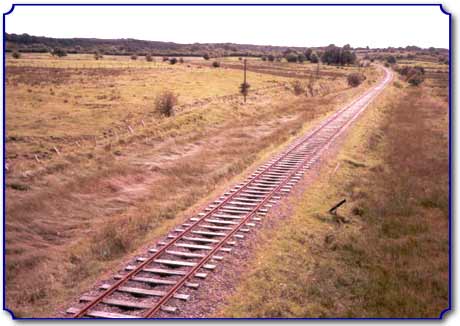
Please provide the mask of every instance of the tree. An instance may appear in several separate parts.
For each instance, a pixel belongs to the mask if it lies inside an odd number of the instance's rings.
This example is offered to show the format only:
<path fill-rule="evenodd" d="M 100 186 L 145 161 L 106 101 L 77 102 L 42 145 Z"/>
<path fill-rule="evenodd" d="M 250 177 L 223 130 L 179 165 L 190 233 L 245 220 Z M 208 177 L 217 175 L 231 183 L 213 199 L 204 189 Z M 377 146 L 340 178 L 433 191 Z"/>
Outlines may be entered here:
<path fill-rule="evenodd" d="M 300 63 L 302 63 L 306 60 L 306 56 L 302 53 L 300 53 L 297 57 L 297 61 Z"/>
<path fill-rule="evenodd" d="M 352 48 L 348 45 L 343 48 L 337 47 L 333 45 L 329 45 L 323 53 L 321 57 L 322 62 L 328 64 L 336 64 L 341 65 L 352 64 L 356 62 L 356 54 L 350 50 Z"/>
<path fill-rule="evenodd" d="M 307 49 L 304 54 L 307 60 L 311 61 L 311 56 L 313 53 L 312 49 Z"/>
<path fill-rule="evenodd" d="M 205 60 L 209 60 L 210 58 L 209 53 L 208 55 L 207 53 L 203 55 L 203 57 Z"/>

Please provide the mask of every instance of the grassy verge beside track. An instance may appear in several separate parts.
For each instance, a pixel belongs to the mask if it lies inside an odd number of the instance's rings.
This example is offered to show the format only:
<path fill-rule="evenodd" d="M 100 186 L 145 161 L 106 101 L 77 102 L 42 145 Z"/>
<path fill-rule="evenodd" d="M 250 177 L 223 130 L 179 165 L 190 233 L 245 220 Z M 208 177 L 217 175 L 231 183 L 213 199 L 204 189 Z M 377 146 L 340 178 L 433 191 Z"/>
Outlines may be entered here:
<path fill-rule="evenodd" d="M 428 83 L 423 87 L 407 87 L 396 81 L 368 110 L 353 128 L 336 158 L 329 160 L 321 169 L 319 177 L 300 198 L 290 198 L 294 213 L 286 217 L 281 227 L 263 234 L 247 278 L 228 299 L 228 304 L 215 315 L 230 317 L 437 317 L 448 305 L 448 114 L 447 97 Z M 339 217 L 329 214 L 327 210 L 344 197 L 347 201 L 346 205 L 339 209 Z"/>

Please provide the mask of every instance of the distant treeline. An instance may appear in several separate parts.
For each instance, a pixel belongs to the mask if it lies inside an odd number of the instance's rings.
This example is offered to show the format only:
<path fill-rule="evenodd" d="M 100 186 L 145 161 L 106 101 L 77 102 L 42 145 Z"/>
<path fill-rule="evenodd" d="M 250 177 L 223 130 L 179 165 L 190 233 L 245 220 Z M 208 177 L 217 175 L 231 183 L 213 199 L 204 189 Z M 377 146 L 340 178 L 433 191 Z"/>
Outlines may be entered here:
<path fill-rule="evenodd" d="M 347 64 L 355 61 L 355 55 L 359 53 L 374 52 L 387 52 L 416 51 L 425 53 L 446 55 L 448 50 L 435 48 L 423 49 L 416 46 L 411 46 L 395 48 L 391 47 L 383 49 L 353 48 L 348 45 L 339 48 L 333 45 L 312 48 L 306 47 L 299 47 L 222 43 L 204 43 L 182 44 L 170 42 L 148 41 L 132 39 L 107 39 L 85 38 L 54 38 L 24 34 L 6 34 L 6 51 L 52 53 L 57 49 L 70 53 L 99 53 L 104 55 L 173 56 L 201 56 L 208 55 L 212 57 L 235 56 L 240 57 L 244 56 L 261 57 L 265 56 L 284 57 L 288 59 L 288 53 L 294 61 L 294 53 L 299 61 L 303 60 L 303 54 L 309 61 L 312 54 L 314 61 L 316 54 L 323 62 Z"/>

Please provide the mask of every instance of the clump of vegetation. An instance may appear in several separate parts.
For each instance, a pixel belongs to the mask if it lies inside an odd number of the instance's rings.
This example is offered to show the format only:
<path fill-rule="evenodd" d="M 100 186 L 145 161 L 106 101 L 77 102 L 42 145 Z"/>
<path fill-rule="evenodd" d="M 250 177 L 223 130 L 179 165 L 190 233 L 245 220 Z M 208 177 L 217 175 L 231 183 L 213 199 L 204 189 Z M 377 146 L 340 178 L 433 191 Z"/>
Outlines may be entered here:
<path fill-rule="evenodd" d="M 61 57 L 67 56 L 67 52 L 64 50 L 60 48 L 54 48 L 51 53 L 53 57 L 54 56 Z"/>
<path fill-rule="evenodd" d="M 392 64 L 396 64 L 396 62 L 397 62 L 395 57 L 392 55 L 386 57 L 386 62 L 391 65 Z"/>
<path fill-rule="evenodd" d="M 94 54 L 95 61 L 96 60 L 98 60 L 103 58 L 103 55 L 98 51 L 97 50 Z"/>
<path fill-rule="evenodd" d="M 182 57 L 179 59 L 179 63 L 182 63 L 180 64 L 184 63 L 184 59 Z"/>
<path fill-rule="evenodd" d="M 349 86 L 353 87 L 357 87 L 358 86 L 366 79 L 364 75 L 360 73 L 352 73 L 347 76 L 347 81 Z"/>
<path fill-rule="evenodd" d="M 138 55 L 134 54 L 133 55 L 132 54 L 130 58 L 132 59 L 130 60 L 137 60 L 137 56 Z"/>
<path fill-rule="evenodd" d="M 216 61 L 214 61 L 212 65 L 215 69 L 216 68 L 220 67 L 220 62 Z"/>
<path fill-rule="evenodd" d="M 159 114 L 163 116 L 169 117 L 174 115 L 175 113 L 175 107 L 178 103 L 178 95 L 171 91 L 167 90 L 168 91 L 164 91 L 157 96 L 155 102 L 155 111 Z"/>
<path fill-rule="evenodd" d="M 169 59 L 169 63 L 172 65 L 176 64 L 178 60 L 176 60 L 178 59 L 174 57 Z"/>
<path fill-rule="evenodd" d="M 302 62 L 306 61 L 306 56 L 302 53 L 300 53 L 297 57 L 297 61 L 300 63 L 304 63 Z"/>
<path fill-rule="evenodd" d="M 18 51 L 14 50 L 16 51 L 13 51 L 12 56 L 14 59 L 18 59 L 22 56 L 21 55 Z"/>
<path fill-rule="evenodd" d="M 250 85 L 250 84 L 246 82 L 247 83 L 242 83 L 240 86 L 240 92 L 243 96 L 247 96 L 249 91 Z"/>
<path fill-rule="evenodd" d="M 152 55 L 148 54 L 147 53 L 146 57 L 145 57 L 147 62 L 153 62 L 153 58 Z"/>
<path fill-rule="evenodd" d="M 419 66 L 409 67 L 411 66 L 405 66 L 401 68 L 396 68 L 396 71 L 402 76 L 403 76 L 404 80 L 413 86 L 417 86 L 424 82 L 424 78 L 425 70 L 423 67 Z"/>
<path fill-rule="evenodd" d="M 273 62 L 275 60 L 275 56 L 271 54 L 267 56 L 268 61 Z"/>
<path fill-rule="evenodd" d="M 355 62 L 357 58 L 355 53 L 351 51 L 350 45 L 346 45 L 342 48 L 338 47 L 331 43 L 322 54 L 321 59 L 322 62 L 329 65 L 331 64 L 344 65 L 356 63 Z"/>
<path fill-rule="evenodd" d="M 163 63 L 164 62 L 169 61 L 169 57 L 165 56 L 163 57 L 162 58 Z"/>
<path fill-rule="evenodd" d="M 207 53 L 203 55 L 203 57 L 205 60 L 209 60 L 210 58 L 209 53 L 208 55 Z"/>
<path fill-rule="evenodd" d="M 296 80 L 292 82 L 292 85 L 294 93 L 296 96 L 301 95 L 305 91 L 304 87 L 301 82 L 300 80 Z"/>
<path fill-rule="evenodd" d="M 285 57 L 287 61 L 288 62 L 292 63 L 296 63 L 298 60 L 298 56 L 294 53 L 290 53 L 285 56 Z"/>
<path fill-rule="evenodd" d="M 311 54 L 310 59 L 311 63 L 318 63 L 319 61 L 318 55 L 316 53 L 312 53 L 314 54 Z"/>

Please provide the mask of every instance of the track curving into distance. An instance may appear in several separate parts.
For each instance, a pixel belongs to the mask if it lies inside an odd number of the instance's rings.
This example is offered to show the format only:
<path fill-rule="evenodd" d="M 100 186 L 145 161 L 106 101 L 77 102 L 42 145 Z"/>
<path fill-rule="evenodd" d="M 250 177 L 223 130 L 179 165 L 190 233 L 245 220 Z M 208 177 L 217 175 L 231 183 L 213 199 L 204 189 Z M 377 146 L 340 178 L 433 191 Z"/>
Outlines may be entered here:
<path fill-rule="evenodd" d="M 192 217 L 185 223 L 170 232 L 164 240 L 159 242 L 142 257 L 138 257 L 135 265 L 126 266 L 124 271 L 114 276 L 112 283 L 101 285 L 97 295 L 80 297 L 81 307 L 68 308 L 67 313 L 76 318 L 86 317 L 107 318 L 155 318 L 160 310 L 173 316 L 178 309 L 175 305 L 176 300 L 184 301 L 189 299 L 190 295 L 180 292 L 185 288 L 196 288 L 201 285 L 195 279 L 205 279 L 208 273 L 213 270 L 218 262 L 231 253 L 236 242 L 244 239 L 245 234 L 257 226 L 275 202 L 280 200 L 282 196 L 289 193 L 292 188 L 330 145 L 364 110 L 367 106 L 384 88 L 391 81 L 392 73 L 384 67 L 384 77 L 380 82 L 353 101 L 324 120 L 315 128 L 289 145 L 282 153 L 278 154 L 261 166 L 242 183 L 235 186 L 207 206 L 203 211 Z"/>

